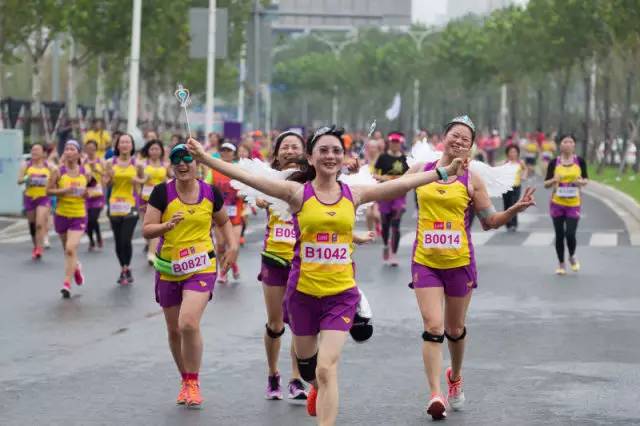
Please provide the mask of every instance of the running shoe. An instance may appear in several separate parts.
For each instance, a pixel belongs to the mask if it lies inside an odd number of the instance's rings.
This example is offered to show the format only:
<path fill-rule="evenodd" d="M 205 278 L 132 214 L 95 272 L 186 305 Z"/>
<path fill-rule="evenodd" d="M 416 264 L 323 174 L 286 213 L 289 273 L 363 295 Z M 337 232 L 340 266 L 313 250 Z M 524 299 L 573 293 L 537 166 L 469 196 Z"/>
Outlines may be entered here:
<path fill-rule="evenodd" d="M 149 265 L 152 266 L 154 265 L 155 257 L 155 256 L 152 252 L 148 252 L 147 255 L 147 260 Z"/>
<path fill-rule="evenodd" d="M 564 266 L 560 266 L 556 269 L 555 273 L 556 275 L 560 275 L 561 276 L 566 275 L 566 270 Z"/>
<path fill-rule="evenodd" d="M 580 264 L 578 260 L 574 258 L 572 259 L 570 259 L 571 270 L 574 272 L 579 272 L 580 268 Z"/>
<path fill-rule="evenodd" d="M 283 396 L 281 388 L 281 379 L 278 373 L 274 375 L 268 377 L 267 387 L 266 388 L 265 399 L 270 400 L 282 400 Z"/>
<path fill-rule="evenodd" d="M 132 276 L 131 270 L 129 269 L 128 268 L 125 272 L 127 280 L 129 284 L 134 282 L 134 280 Z"/>
<path fill-rule="evenodd" d="M 190 408 L 200 408 L 203 402 L 200 391 L 200 386 L 197 380 L 191 379 L 186 381 L 186 391 L 187 395 L 186 400 L 186 405 Z"/>
<path fill-rule="evenodd" d="M 44 236 L 43 245 L 45 249 L 49 249 L 50 247 L 50 243 L 48 234 Z"/>
<path fill-rule="evenodd" d="M 71 287 L 70 283 L 65 281 L 61 290 L 60 291 L 62 295 L 63 298 L 70 298 L 71 294 Z"/>
<path fill-rule="evenodd" d="M 217 282 L 220 284 L 227 284 L 227 273 L 223 272 L 221 272 L 217 279 Z"/>
<path fill-rule="evenodd" d="M 121 271 L 120 275 L 117 281 L 118 284 L 123 285 L 123 286 L 128 284 L 128 282 L 126 274 L 124 271 Z"/>
<path fill-rule="evenodd" d="M 444 399 L 441 395 L 437 394 L 432 394 L 431 398 L 427 406 L 427 414 L 431 415 L 433 420 L 441 420 L 445 419 L 447 415 L 446 410 L 446 403 Z"/>
<path fill-rule="evenodd" d="M 244 236 L 241 236 L 239 242 L 241 247 L 244 247 L 246 241 Z"/>
<path fill-rule="evenodd" d="M 185 405 L 187 401 L 188 395 L 186 380 L 182 380 L 181 384 L 181 388 L 178 396 L 176 402 L 177 405 Z"/>
<path fill-rule="evenodd" d="M 312 384 L 308 393 L 306 406 L 307 408 L 308 415 L 314 417 L 316 416 L 316 407 L 317 391 L 316 389 Z"/>
<path fill-rule="evenodd" d="M 95 251 L 95 243 L 90 243 L 88 247 L 88 251 L 91 252 Z"/>
<path fill-rule="evenodd" d="M 238 280 L 240 277 L 240 272 L 237 263 L 233 263 L 231 266 L 233 278 L 234 280 Z"/>
<path fill-rule="evenodd" d="M 303 383 L 300 379 L 293 379 L 289 381 L 288 390 L 288 398 L 294 400 L 306 400 L 308 395 Z"/>
<path fill-rule="evenodd" d="M 97 245 L 99 251 L 101 251 L 103 248 L 103 242 L 100 238 L 100 240 L 98 240 Z"/>
<path fill-rule="evenodd" d="M 74 272 L 74 280 L 77 285 L 80 286 L 84 283 L 84 277 L 81 270 L 81 265 L 79 261 Z"/>
<path fill-rule="evenodd" d="M 389 256 L 389 262 L 391 267 L 398 267 L 399 264 L 397 259 L 394 253 L 390 253 Z"/>
<path fill-rule="evenodd" d="M 34 247 L 32 251 L 32 260 L 39 260 L 41 257 L 41 252 L 40 252 L 38 247 Z"/>
<path fill-rule="evenodd" d="M 463 390 L 463 378 L 461 375 L 457 381 L 453 381 L 451 379 L 452 370 L 450 366 L 446 371 L 446 378 L 448 389 L 448 402 L 451 407 L 454 411 L 458 411 L 462 409 L 465 402 L 465 398 Z"/>
<path fill-rule="evenodd" d="M 390 254 L 388 246 L 384 246 L 383 249 L 383 258 L 384 262 L 387 262 L 389 260 Z"/>

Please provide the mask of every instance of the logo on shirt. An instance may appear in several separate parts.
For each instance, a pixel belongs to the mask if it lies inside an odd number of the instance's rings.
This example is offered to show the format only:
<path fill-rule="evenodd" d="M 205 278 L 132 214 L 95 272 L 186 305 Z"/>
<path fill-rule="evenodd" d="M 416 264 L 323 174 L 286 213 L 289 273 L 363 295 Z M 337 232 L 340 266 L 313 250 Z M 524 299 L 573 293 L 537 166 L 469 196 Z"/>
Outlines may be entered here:
<path fill-rule="evenodd" d="M 338 240 L 338 234 L 336 233 L 332 233 L 331 240 L 332 243 L 336 243 Z"/>
<path fill-rule="evenodd" d="M 179 257 L 184 257 L 188 255 L 189 255 L 189 249 L 185 248 L 185 249 L 180 250 L 179 255 Z"/>
<path fill-rule="evenodd" d="M 191 208 L 187 210 L 188 213 L 192 215 L 195 213 L 195 209 Z"/>
<path fill-rule="evenodd" d="M 433 223 L 433 229 L 438 230 L 444 230 L 445 224 L 445 223 L 441 221 L 438 221 Z"/>
<path fill-rule="evenodd" d="M 329 242 L 330 234 L 328 233 L 320 233 L 316 234 L 316 242 Z"/>
<path fill-rule="evenodd" d="M 204 281 L 199 281 L 200 286 L 204 288 L 207 287 L 207 283 Z"/>
<path fill-rule="evenodd" d="M 336 215 L 336 212 L 334 211 L 329 211 L 325 213 L 329 214 L 328 215 L 332 217 Z"/>
<path fill-rule="evenodd" d="M 452 228 L 452 223 L 450 222 L 446 222 L 446 228 L 447 230 L 451 230 Z"/>
<path fill-rule="evenodd" d="M 438 187 L 437 191 L 440 195 L 444 195 L 446 192 L 446 190 L 439 188 Z"/>
<path fill-rule="evenodd" d="M 350 318 L 346 316 L 343 316 L 341 317 L 346 324 L 348 324 L 352 321 L 351 320 Z"/>

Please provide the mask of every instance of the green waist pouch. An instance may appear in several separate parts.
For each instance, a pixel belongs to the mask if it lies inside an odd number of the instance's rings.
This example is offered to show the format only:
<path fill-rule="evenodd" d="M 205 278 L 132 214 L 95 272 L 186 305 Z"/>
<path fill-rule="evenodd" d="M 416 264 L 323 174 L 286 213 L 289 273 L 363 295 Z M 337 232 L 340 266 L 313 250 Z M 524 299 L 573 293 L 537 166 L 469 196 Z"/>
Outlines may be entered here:
<path fill-rule="evenodd" d="M 264 251 L 261 254 L 262 260 L 266 265 L 277 268 L 285 269 L 291 267 L 291 262 L 287 261 L 287 260 L 268 252 Z"/>
<path fill-rule="evenodd" d="M 177 275 L 173 272 L 172 266 L 172 262 L 168 260 L 162 258 L 156 254 L 153 265 L 156 270 L 157 271 L 162 274 L 174 276 L 181 276 Z M 208 255 L 210 259 L 214 259 L 216 257 L 214 251 L 209 251 Z"/>

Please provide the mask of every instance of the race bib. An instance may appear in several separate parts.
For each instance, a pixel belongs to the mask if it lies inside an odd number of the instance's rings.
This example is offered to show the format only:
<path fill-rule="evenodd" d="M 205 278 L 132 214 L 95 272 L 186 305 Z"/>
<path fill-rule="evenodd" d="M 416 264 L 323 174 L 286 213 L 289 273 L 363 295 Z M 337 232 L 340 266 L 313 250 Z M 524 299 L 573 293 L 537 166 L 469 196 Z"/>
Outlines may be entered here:
<path fill-rule="evenodd" d="M 87 188 L 89 198 L 99 197 L 103 195 L 103 189 L 101 185 L 97 184 L 96 186 L 90 187 Z"/>
<path fill-rule="evenodd" d="M 180 276 L 200 271 L 211 266 L 211 260 L 207 252 L 198 253 L 184 256 L 177 260 L 171 262 L 172 271 L 174 275 Z M 187 248 L 182 250 L 189 252 Z"/>
<path fill-rule="evenodd" d="M 234 217 L 238 215 L 238 210 L 236 205 L 226 205 L 226 210 L 229 217 Z"/>
<path fill-rule="evenodd" d="M 303 243 L 301 252 L 303 262 L 321 264 L 348 264 L 352 263 L 349 252 L 349 244 L 333 243 Z"/>
<path fill-rule="evenodd" d="M 84 195 L 85 191 L 85 187 L 75 186 L 72 188 L 71 194 L 78 197 L 82 197 Z"/>
<path fill-rule="evenodd" d="M 429 230 L 424 232 L 423 237 L 423 248 L 440 249 L 461 249 L 462 241 L 461 231 L 451 230 Z"/>
<path fill-rule="evenodd" d="M 141 194 L 143 199 L 147 199 L 149 198 L 154 187 L 153 185 L 145 185 L 142 187 L 142 191 Z"/>
<path fill-rule="evenodd" d="M 578 187 L 568 186 L 559 186 L 556 191 L 556 195 L 561 198 L 576 198 L 579 194 L 578 190 L 579 191 Z"/>
<path fill-rule="evenodd" d="M 276 242 L 295 243 L 296 239 L 295 232 L 293 225 L 283 224 L 276 224 L 274 227 L 272 237 L 273 241 Z"/>
<path fill-rule="evenodd" d="M 29 179 L 29 186 L 43 187 L 47 185 L 48 179 L 46 176 L 31 176 Z"/>
<path fill-rule="evenodd" d="M 111 203 L 110 204 L 110 213 L 116 215 L 128 215 L 131 210 L 132 205 L 127 201 L 121 200 L 117 200 Z"/>

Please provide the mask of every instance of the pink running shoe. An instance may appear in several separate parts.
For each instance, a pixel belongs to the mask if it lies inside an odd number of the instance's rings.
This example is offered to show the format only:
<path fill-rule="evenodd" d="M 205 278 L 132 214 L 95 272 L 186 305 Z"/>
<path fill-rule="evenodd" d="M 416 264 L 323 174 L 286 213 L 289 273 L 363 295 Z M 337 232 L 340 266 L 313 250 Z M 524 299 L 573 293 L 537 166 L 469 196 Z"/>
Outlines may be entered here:
<path fill-rule="evenodd" d="M 74 280 L 77 285 L 80 286 L 84 283 L 84 277 L 81 270 L 81 265 L 79 261 L 74 272 Z"/>
<path fill-rule="evenodd" d="M 446 403 L 444 399 L 441 395 L 437 394 L 432 394 L 431 398 L 427 406 L 427 414 L 431 415 L 433 420 L 441 420 L 445 419 L 447 415 L 446 410 Z"/>
<path fill-rule="evenodd" d="M 65 281 L 61 290 L 60 291 L 62 295 L 62 297 L 66 299 L 70 298 L 71 294 L 71 286 L 69 282 Z"/>
<path fill-rule="evenodd" d="M 268 379 L 265 395 L 265 399 L 270 400 L 283 400 L 283 395 L 281 387 L 281 379 L 278 373 L 273 376 L 269 376 Z"/>
<path fill-rule="evenodd" d="M 390 256 L 390 252 L 388 246 L 384 246 L 383 249 L 383 258 L 384 262 L 387 262 L 389 260 Z"/>
<path fill-rule="evenodd" d="M 451 376 L 452 370 L 450 366 L 446 371 L 446 378 L 448 389 L 448 401 L 451 407 L 454 411 L 458 411 L 462 409 L 465 402 L 465 398 L 463 390 L 463 377 L 461 376 L 455 381 L 451 381 Z"/>

